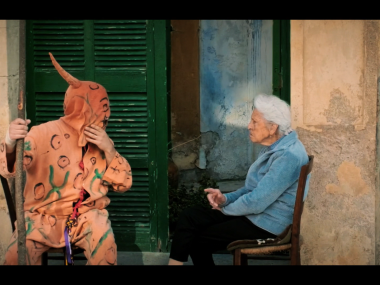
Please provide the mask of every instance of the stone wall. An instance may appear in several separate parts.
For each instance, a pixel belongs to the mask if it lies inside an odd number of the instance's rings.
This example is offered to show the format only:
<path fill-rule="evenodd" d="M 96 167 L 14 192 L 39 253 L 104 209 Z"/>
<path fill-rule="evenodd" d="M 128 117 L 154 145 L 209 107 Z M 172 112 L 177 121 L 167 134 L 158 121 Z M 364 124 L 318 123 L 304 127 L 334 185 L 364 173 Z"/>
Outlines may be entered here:
<path fill-rule="evenodd" d="M 0 103 L 0 139 L 4 139 L 10 121 L 11 121 L 17 117 L 18 80 L 19 58 L 19 20 L 0 20 Z M 9 215 L 2 186 L 0 184 L 0 264 L 2 264 L 4 260 L 4 255 L 10 239 L 12 231 Z"/>
<path fill-rule="evenodd" d="M 313 154 L 315 158 L 310 187 L 302 218 L 301 233 L 302 237 L 301 254 L 302 264 L 364 264 L 375 264 L 375 246 L 376 146 L 377 79 L 379 75 L 379 21 L 359 20 L 291 20 L 291 102 L 293 126 L 297 131 L 309 154 Z"/>

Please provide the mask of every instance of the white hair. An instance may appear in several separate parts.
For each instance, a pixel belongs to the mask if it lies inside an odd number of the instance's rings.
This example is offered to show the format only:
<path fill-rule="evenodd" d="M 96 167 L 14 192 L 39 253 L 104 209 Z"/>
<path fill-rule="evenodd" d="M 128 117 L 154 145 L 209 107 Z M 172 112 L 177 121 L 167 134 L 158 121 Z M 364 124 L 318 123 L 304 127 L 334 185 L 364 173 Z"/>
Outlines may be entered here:
<path fill-rule="evenodd" d="M 279 126 L 278 129 L 280 136 L 287 135 L 292 131 L 291 126 L 291 117 L 290 106 L 284 101 L 274 95 L 260 94 L 254 98 L 253 103 L 253 108 L 258 110 L 262 114 L 264 118 L 267 122 L 276 124 Z"/>

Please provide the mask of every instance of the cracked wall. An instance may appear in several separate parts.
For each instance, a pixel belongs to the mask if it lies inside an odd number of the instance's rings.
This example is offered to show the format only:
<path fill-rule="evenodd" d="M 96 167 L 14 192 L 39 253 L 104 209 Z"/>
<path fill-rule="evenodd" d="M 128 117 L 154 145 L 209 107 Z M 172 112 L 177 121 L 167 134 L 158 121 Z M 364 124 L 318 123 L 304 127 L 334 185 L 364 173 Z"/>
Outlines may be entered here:
<path fill-rule="evenodd" d="M 200 28 L 200 102 L 201 124 L 200 128 L 202 133 L 200 153 L 205 152 L 206 159 L 202 166 L 217 180 L 227 180 L 244 179 L 248 169 L 255 159 L 260 147 L 252 144 L 249 139 L 247 127 L 252 111 L 252 103 L 254 96 L 260 93 L 272 93 L 272 20 L 202 20 Z"/>
<path fill-rule="evenodd" d="M 311 178 L 309 192 L 302 217 L 301 230 L 301 264 L 375 264 L 375 242 L 376 150 L 376 129 L 377 79 L 379 75 L 379 21 L 359 20 L 291 20 L 291 93 L 292 125 L 297 131 L 308 153 L 315 156 L 314 167 Z"/>
<path fill-rule="evenodd" d="M 19 20 L 0 20 L 0 103 L 0 139 L 3 139 L 8 128 L 9 122 L 13 120 L 17 117 L 18 80 L 19 58 Z M 2 186 L 0 185 L 0 250 L 0 264 L 3 263 L 6 249 L 12 233 L 12 230 L 7 206 Z"/>

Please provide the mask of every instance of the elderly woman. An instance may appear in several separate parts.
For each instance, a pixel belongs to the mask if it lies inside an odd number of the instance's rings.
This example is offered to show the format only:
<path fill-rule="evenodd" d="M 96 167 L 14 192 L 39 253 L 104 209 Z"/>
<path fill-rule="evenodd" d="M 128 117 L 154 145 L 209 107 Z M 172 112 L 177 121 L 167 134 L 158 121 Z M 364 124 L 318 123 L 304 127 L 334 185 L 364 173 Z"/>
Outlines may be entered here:
<path fill-rule="evenodd" d="M 180 265 L 187 261 L 190 254 L 194 265 L 214 265 L 212 253 L 219 250 L 225 250 L 228 244 L 236 240 L 273 238 L 283 232 L 292 221 L 299 175 L 301 167 L 308 162 L 308 156 L 303 145 L 299 140 L 295 131 L 291 129 L 291 120 L 290 109 L 287 103 L 272 95 L 258 95 L 254 100 L 254 109 L 248 126 L 250 141 L 264 146 L 255 162 L 249 168 L 244 187 L 227 194 L 222 194 L 219 189 L 205 189 L 212 209 L 194 207 L 184 210 L 179 219 L 172 243 L 169 265 Z M 307 194 L 308 183 L 305 190 Z"/>

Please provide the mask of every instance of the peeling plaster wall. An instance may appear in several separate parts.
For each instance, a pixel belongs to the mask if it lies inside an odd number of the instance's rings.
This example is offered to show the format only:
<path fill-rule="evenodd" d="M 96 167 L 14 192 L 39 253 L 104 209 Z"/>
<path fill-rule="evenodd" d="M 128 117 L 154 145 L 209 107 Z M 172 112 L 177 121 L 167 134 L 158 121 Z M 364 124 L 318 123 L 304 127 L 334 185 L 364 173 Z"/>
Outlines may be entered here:
<path fill-rule="evenodd" d="M 375 245 L 376 133 L 377 79 L 379 75 L 379 21 L 361 20 L 291 20 L 291 93 L 292 125 L 297 131 L 309 154 L 313 154 L 315 158 L 308 196 L 305 203 L 301 226 L 301 264 L 375 264 Z"/>
<path fill-rule="evenodd" d="M 202 20 L 200 31 L 200 96 L 201 118 L 201 145 L 200 154 L 204 153 L 207 161 L 199 161 L 197 165 L 205 167 L 217 180 L 232 179 L 244 179 L 249 167 L 256 158 L 260 146 L 254 146 L 249 140 L 247 128 L 252 110 L 252 101 L 255 95 L 262 93 L 272 94 L 272 32 L 273 20 Z"/>
<path fill-rule="evenodd" d="M 0 103 L 0 139 L 3 139 L 8 128 L 9 122 L 16 118 L 17 114 L 18 75 L 19 57 L 19 20 L 0 20 Z M 0 185 L 0 264 L 2 264 L 4 260 L 4 255 L 12 233 L 8 210 L 2 186 Z"/>
<path fill-rule="evenodd" d="M 200 130 L 200 114 L 199 91 L 199 20 L 171 20 L 172 31 L 171 32 L 171 128 L 172 150 L 172 159 L 174 164 L 170 162 L 169 173 L 169 181 L 176 180 L 178 170 L 194 169 L 196 161 L 198 157 Z"/>

